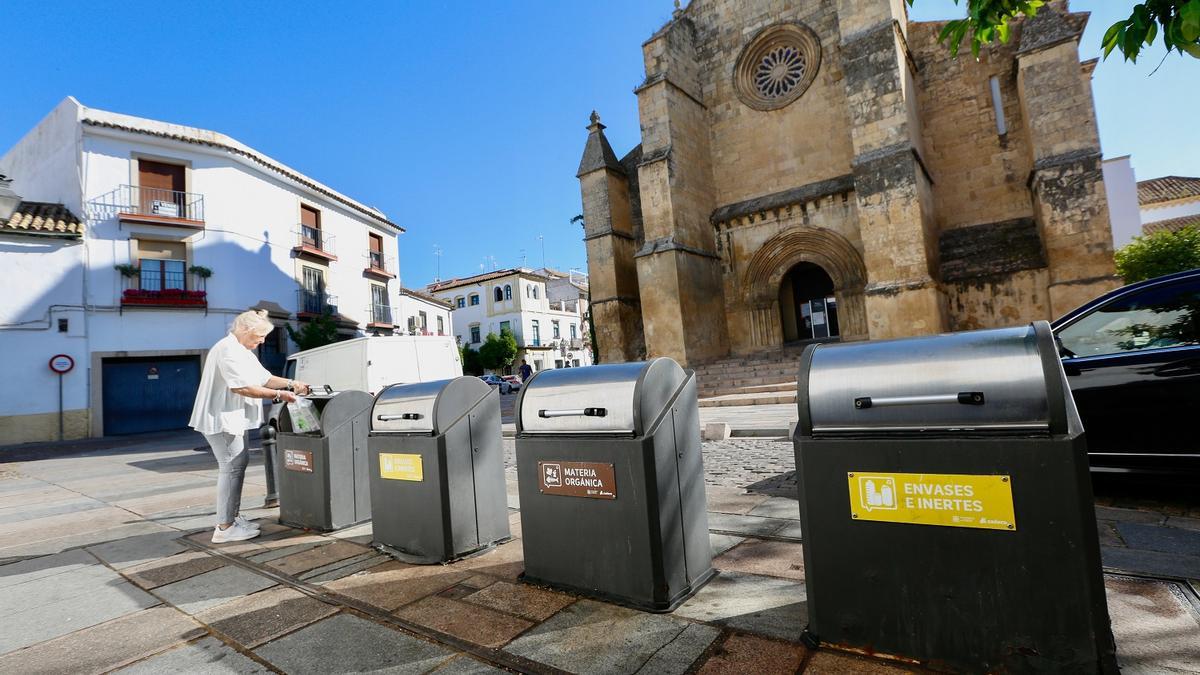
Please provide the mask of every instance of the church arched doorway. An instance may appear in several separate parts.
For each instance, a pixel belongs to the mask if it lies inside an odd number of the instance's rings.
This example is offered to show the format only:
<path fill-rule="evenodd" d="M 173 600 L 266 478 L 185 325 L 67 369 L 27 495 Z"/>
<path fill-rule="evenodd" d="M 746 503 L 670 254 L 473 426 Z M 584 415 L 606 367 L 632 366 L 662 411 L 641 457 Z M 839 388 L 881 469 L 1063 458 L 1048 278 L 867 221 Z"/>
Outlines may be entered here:
<path fill-rule="evenodd" d="M 779 305 L 784 341 L 790 342 L 839 337 L 838 310 L 833 279 L 820 266 L 809 262 L 800 262 L 792 267 L 782 278 L 779 291 Z"/>

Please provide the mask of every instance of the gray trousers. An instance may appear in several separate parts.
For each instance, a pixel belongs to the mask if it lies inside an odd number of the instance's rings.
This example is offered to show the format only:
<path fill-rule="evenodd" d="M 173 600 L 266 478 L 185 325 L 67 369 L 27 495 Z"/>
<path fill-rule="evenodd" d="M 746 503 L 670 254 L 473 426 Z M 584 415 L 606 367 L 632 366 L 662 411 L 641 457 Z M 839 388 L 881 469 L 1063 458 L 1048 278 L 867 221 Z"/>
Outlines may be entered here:
<path fill-rule="evenodd" d="M 246 447 L 246 433 L 238 434 L 218 433 L 204 436 L 212 449 L 218 465 L 218 474 L 216 512 L 218 525 L 232 523 L 240 511 L 240 504 L 245 472 L 248 463 L 249 453 Z"/>

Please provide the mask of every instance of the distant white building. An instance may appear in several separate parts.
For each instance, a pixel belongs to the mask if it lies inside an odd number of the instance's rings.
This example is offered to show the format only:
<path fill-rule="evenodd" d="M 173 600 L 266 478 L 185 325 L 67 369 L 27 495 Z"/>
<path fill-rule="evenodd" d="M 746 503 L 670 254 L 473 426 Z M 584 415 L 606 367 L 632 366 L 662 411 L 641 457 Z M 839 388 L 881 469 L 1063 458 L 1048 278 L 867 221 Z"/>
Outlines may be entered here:
<path fill-rule="evenodd" d="M 417 290 L 400 287 L 400 303 L 397 315 L 399 327 L 398 332 L 413 335 L 454 335 L 451 303 Z"/>
<path fill-rule="evenodd" d="M 455 334 L 463 344 L 478 350 L 489 333 L 499 333 L 506 328 L 512 331 L 518 343 L 519 352 L 512 367 L 505 369 L 504 374 L 514 373 L 523 358 L 536 370 L 591 365 L 593 361 L 584 320 L 587 310 L 585 292 L 580 300 L 578 287 L 571 293 L 555 278 L 524 268 L 514 268 L 439 282 L 426 287 L 431 295 L 451 303 L 453 310 Z M 557 301 L 549 299 L 548 284 L 557 287 L 561 293 Z"/>
<path fill-rule="evenodd" d="M 344 195 L 221 133 L 88 108 L 68 97 L 0 159 L 0 173 L 11 179 L 7 197 L 0 193 L 0 264 L 6 280 L 0 298 L 0 377 L 0 445 L 57 438 L 59 413 L 58 378 L 47 365 L 52 356 L 65 353 L 76 365 L 61 378 L 64 436 L 71 438 L 184 427 L 194 398 L 201 362 L 209 347 L 224 335 L 233 316 L 251 307 L 266 308 L 278 328 L 260 349 L 261 360 L 279 370 L 292 346 L 283 325 L 299 326 L 325 312 L 333 313 L 342 336 L 392 332 L 397 323 L 391 313 L 401 300 L 396 276 L 397 236 L 403 230 L 379 211 Z"/>

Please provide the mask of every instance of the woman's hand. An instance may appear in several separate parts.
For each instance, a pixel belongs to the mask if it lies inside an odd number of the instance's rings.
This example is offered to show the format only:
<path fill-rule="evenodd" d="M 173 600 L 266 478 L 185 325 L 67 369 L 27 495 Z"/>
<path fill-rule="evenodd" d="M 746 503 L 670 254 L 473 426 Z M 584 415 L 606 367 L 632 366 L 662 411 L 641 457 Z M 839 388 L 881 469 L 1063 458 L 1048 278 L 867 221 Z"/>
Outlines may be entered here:
<path fill-rule="evenodd" d="M 297 380 L 293 380 L 292 385 L 295 392 L 302 395 L 310 395 L 312 392 L 312 387 L 308 384 Z"/>
<path fill-rule="evenodd" d="M 282 402 L 287 403 L 295 402 L 299 399 L 296 394 L 292 392 L 284 390 L 277 390 L 277 396 Z"/>

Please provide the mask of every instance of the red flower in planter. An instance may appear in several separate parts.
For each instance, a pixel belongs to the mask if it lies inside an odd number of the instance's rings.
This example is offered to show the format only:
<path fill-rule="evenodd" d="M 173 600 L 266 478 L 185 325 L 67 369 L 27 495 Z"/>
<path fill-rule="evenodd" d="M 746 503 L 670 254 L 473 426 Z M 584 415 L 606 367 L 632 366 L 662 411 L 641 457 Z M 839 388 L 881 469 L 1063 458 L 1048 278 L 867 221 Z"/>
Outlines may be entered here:
<path fill-rule="evenodd" d="M 201 291 L 178 289 L 148 290 L 137 289 L 126 289 L 122 295 L 122 304 L 172 305 L 202 305 L 206 303 L 206 291 Z"/>

